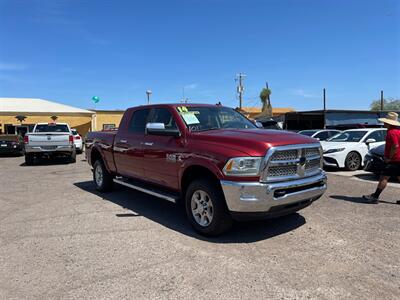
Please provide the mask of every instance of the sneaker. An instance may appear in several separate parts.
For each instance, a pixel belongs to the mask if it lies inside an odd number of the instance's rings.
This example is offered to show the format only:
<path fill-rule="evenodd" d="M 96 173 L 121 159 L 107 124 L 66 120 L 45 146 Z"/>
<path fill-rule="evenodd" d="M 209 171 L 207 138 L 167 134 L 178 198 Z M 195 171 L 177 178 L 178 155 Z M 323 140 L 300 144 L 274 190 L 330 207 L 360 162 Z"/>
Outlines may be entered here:
<path fill-rule="evenodd" d="M 374 197 L 374 195 L 372 194 L 368 195 L 364 195 L 362 198 L 365 200 L 366 200 L 367 203 L 376 204 L 378 203 L 378 198 Z"/>

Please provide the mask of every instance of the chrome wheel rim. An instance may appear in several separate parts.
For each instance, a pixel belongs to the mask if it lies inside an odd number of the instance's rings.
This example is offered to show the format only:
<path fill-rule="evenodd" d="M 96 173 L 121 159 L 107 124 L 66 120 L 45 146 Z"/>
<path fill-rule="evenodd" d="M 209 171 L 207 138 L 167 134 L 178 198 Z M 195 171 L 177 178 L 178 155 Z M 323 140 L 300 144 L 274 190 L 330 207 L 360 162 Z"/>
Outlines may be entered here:
<path fill-rule="evenodd" d="M 359 156 L 355 153 L 351 153 L 348 158 L 348 162 L 349 168 L 354 169 L 358 168 L 360 163 L 359 158 Z"/>
<path fill-rule="evenodd" d="M 191 200 L 191 208 L 192 214 L 197 224 L 198 224 L 203 227 L 209 226 L 212 221 L 214 212 L 212 203 L 211 199 L 208 194 L 204 191 L 200 190 L 198 190 L 193 193 Z"/>
<path fill-rule="evenodd" d="M 94 173 L 95 175 L 95 179 L 97 186 L 101 186 L 103 182 L 103 174 L 102 169 L 100 165 L 97 165 Z"/>

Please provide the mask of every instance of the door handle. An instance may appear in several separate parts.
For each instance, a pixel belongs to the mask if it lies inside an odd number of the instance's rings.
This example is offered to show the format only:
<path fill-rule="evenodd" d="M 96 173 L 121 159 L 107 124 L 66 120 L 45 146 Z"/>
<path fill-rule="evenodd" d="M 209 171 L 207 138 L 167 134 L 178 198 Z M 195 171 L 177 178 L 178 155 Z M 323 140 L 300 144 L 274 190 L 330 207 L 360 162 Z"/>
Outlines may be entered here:
<path fill-rule="evenodd" d="M 147 146 L 153 146 L 154 143 L 153 142 L 149 143 L 151 142 L 148 142 L 143 143 Z"/>
<path fill-rule="evenodd" d="M 122 139 L 118 142 L 123 143 L 127 143 L 127 140 L 123 139 Z"/>

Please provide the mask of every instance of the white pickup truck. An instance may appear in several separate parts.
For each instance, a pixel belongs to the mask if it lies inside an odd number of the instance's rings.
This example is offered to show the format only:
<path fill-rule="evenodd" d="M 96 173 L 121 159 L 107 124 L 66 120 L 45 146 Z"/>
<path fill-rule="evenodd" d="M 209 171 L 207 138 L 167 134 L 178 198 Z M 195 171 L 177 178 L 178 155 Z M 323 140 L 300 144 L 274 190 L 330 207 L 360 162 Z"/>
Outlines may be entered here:
<path fill-rule="evenodd" d="M 37 123 L 32 132 L 26 134 L 24 138 L 25 146 L 25 161 L 26 165 L 33 165 L 35 157 L 65 156 L 67 156 L 72 163 L 76 163 L 76 151 L 73 138 L 73 135 L 68 124 L 64 123 Z"/>

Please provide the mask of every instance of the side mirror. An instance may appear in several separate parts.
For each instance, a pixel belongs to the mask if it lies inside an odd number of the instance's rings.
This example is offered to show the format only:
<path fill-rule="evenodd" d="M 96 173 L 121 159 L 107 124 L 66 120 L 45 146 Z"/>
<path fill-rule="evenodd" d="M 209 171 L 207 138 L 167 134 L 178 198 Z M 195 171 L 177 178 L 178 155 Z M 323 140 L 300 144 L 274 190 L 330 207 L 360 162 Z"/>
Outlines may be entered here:
<path fill-rule="evenodd" d="M 179 130 L 177 129 L 166 129 L 164 124 L 162 123 L 147 123 L 146 126 L 146 132 L 149 136 L 150 135 L 169 136 L 178 137 L 181 135 Z"/>
<path fill-rule="evenodd" d="M 261 122 L 257 121 L 256 120 L 255 124 L 257 128 L 263 128 L 263 126 Z"/>
<path fill-rule="evenodd" d="M 372 138 L 368 138 L 370 139 L 367 139 L 365 143 L 368 145 L 369 144 L 377 142 L 376 141 L 376 140 Z"/>

